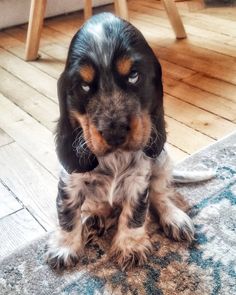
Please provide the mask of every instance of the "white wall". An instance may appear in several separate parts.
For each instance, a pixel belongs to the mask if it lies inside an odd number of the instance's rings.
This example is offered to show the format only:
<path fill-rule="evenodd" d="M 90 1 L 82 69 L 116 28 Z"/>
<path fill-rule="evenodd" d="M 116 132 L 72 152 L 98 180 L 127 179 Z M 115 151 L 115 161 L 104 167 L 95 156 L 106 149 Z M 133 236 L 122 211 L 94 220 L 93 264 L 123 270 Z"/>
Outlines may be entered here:
<path fill-rule="evenodd" d="M 30 5 L 31 0 L 0 0 L 0 29 L 20 24 L 28 22 Z M 78 10 L 83 8 L 83 0 L 47 0 L 46 16 L 51 16 L 58 15 Z M 94 6 L 106 4 L 113 2 L 112 0 L 93 0 Z"/>

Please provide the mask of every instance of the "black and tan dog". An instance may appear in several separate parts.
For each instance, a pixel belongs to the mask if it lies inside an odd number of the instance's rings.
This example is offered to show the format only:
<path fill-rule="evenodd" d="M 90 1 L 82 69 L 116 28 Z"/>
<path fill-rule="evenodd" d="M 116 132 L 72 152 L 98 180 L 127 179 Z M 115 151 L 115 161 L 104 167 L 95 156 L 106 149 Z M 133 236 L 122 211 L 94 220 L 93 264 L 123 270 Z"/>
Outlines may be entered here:
<path fill-rule="evenodd" d="M 58 82 L 58 91 L 60 107 L 60 117 L 57 128 L 56 140 L 58 157 L 64 169 L 61 175 L 57 200 L 59 228 L 49 239 L 47 257 L 48 263 L 54 268 L 70 267 L 77 262 L 91 233 L 95 229 L 100 233 L 114 224 L 118 227 L 111 246 L 111 254 L 122 268 L 131 267 L 134 263 L 143 264 L 152 247 L 147 231 L 147 223 L 151 209 L 158 215 L 158 221 L 167 235 L 177 240 L 185 239 L 191 241 L 194 235 L 193 225 L 189 217 L 173 202 L 176 192 L 170 187 L 170 171 L 164 146 L 166 139 L 163 105 L 162 71 L 158 60 L 140 32 L 129 23 L 107 12 L 93 17 L 77 32 L 71 43 L 65 68 Z"/>

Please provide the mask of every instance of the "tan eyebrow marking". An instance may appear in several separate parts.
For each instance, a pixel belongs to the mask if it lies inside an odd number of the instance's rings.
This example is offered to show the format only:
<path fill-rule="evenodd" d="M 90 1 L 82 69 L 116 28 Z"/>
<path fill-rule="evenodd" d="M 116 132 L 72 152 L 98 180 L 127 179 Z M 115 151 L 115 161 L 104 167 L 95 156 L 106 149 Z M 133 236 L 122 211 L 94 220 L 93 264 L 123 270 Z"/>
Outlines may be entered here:
<path fill-rule="evenodd" d="M 87 82 L 92 82 L 94 78 L 95 74 L 95 72 L 94 68 L 90 65 L 84 65 L 80 67 L 79 72 L 79 73 L 84 81 Z"/>
<path fill-rule="evenodd" d="M 123 75 L 127 75 L 129 73 L 133 62 L 132 62 L 131 58 L 127 57 L 122 57 L 122 58 L 118 60 L 116 66 L 117 64 L 117 69 L 119 73 L 119 74 Z"/>

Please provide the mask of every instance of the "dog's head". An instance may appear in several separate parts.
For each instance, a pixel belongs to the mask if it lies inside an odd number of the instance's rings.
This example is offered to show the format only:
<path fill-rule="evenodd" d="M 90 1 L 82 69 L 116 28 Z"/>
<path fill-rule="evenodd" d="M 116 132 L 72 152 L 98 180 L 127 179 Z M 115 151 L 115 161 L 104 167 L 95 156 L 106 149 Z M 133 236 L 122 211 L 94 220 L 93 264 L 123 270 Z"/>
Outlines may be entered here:
<path fill-rule="evenodd" d="M 163 94 L 160 65 L 152 50 L 149 46 L 140 32 L 129 23 L 108 13 L 104 13 L 93 17 L 76 33 L 71 43 L 65 68 L 58 82 L 58 90 L 60 109 L 60 118 L 58 123 L 56 140 L 59 159 L 67 171 L 85 172 L 94 169 L 98 163 L 97 158 L 117 149 L 132 150 L 142 150 L 151 158 L 157 157 L 163 148 L 164 143 L 166 139 L 163 109 Z"/>

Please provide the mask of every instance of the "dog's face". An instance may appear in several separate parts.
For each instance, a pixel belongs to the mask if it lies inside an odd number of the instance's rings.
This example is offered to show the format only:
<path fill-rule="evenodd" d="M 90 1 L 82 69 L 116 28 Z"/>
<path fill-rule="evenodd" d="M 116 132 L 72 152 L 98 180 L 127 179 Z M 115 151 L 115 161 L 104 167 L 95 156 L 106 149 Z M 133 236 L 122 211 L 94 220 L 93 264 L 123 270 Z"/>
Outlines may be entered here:
<path fill-rule="evenodd" d="M 108 13 L 103 13 L 92 18 L 84 25 L 74 37 L 71 43 L 65 69 L 59 80 L 58 89 L 60 108 L 60 118 L 57 131 L 57 149 L 60 160 L 68 172 L 74 171 L 83 172 L 93 169 L 97 164 L 97 158 L 118 149 L 131 150 L 143 150 L 149 157 L 156 157 L 161 151 L 166 140 L 163 113 L 163 95 L 160 66 L 155 56 L 140 32 L 130 24 Z"/>

